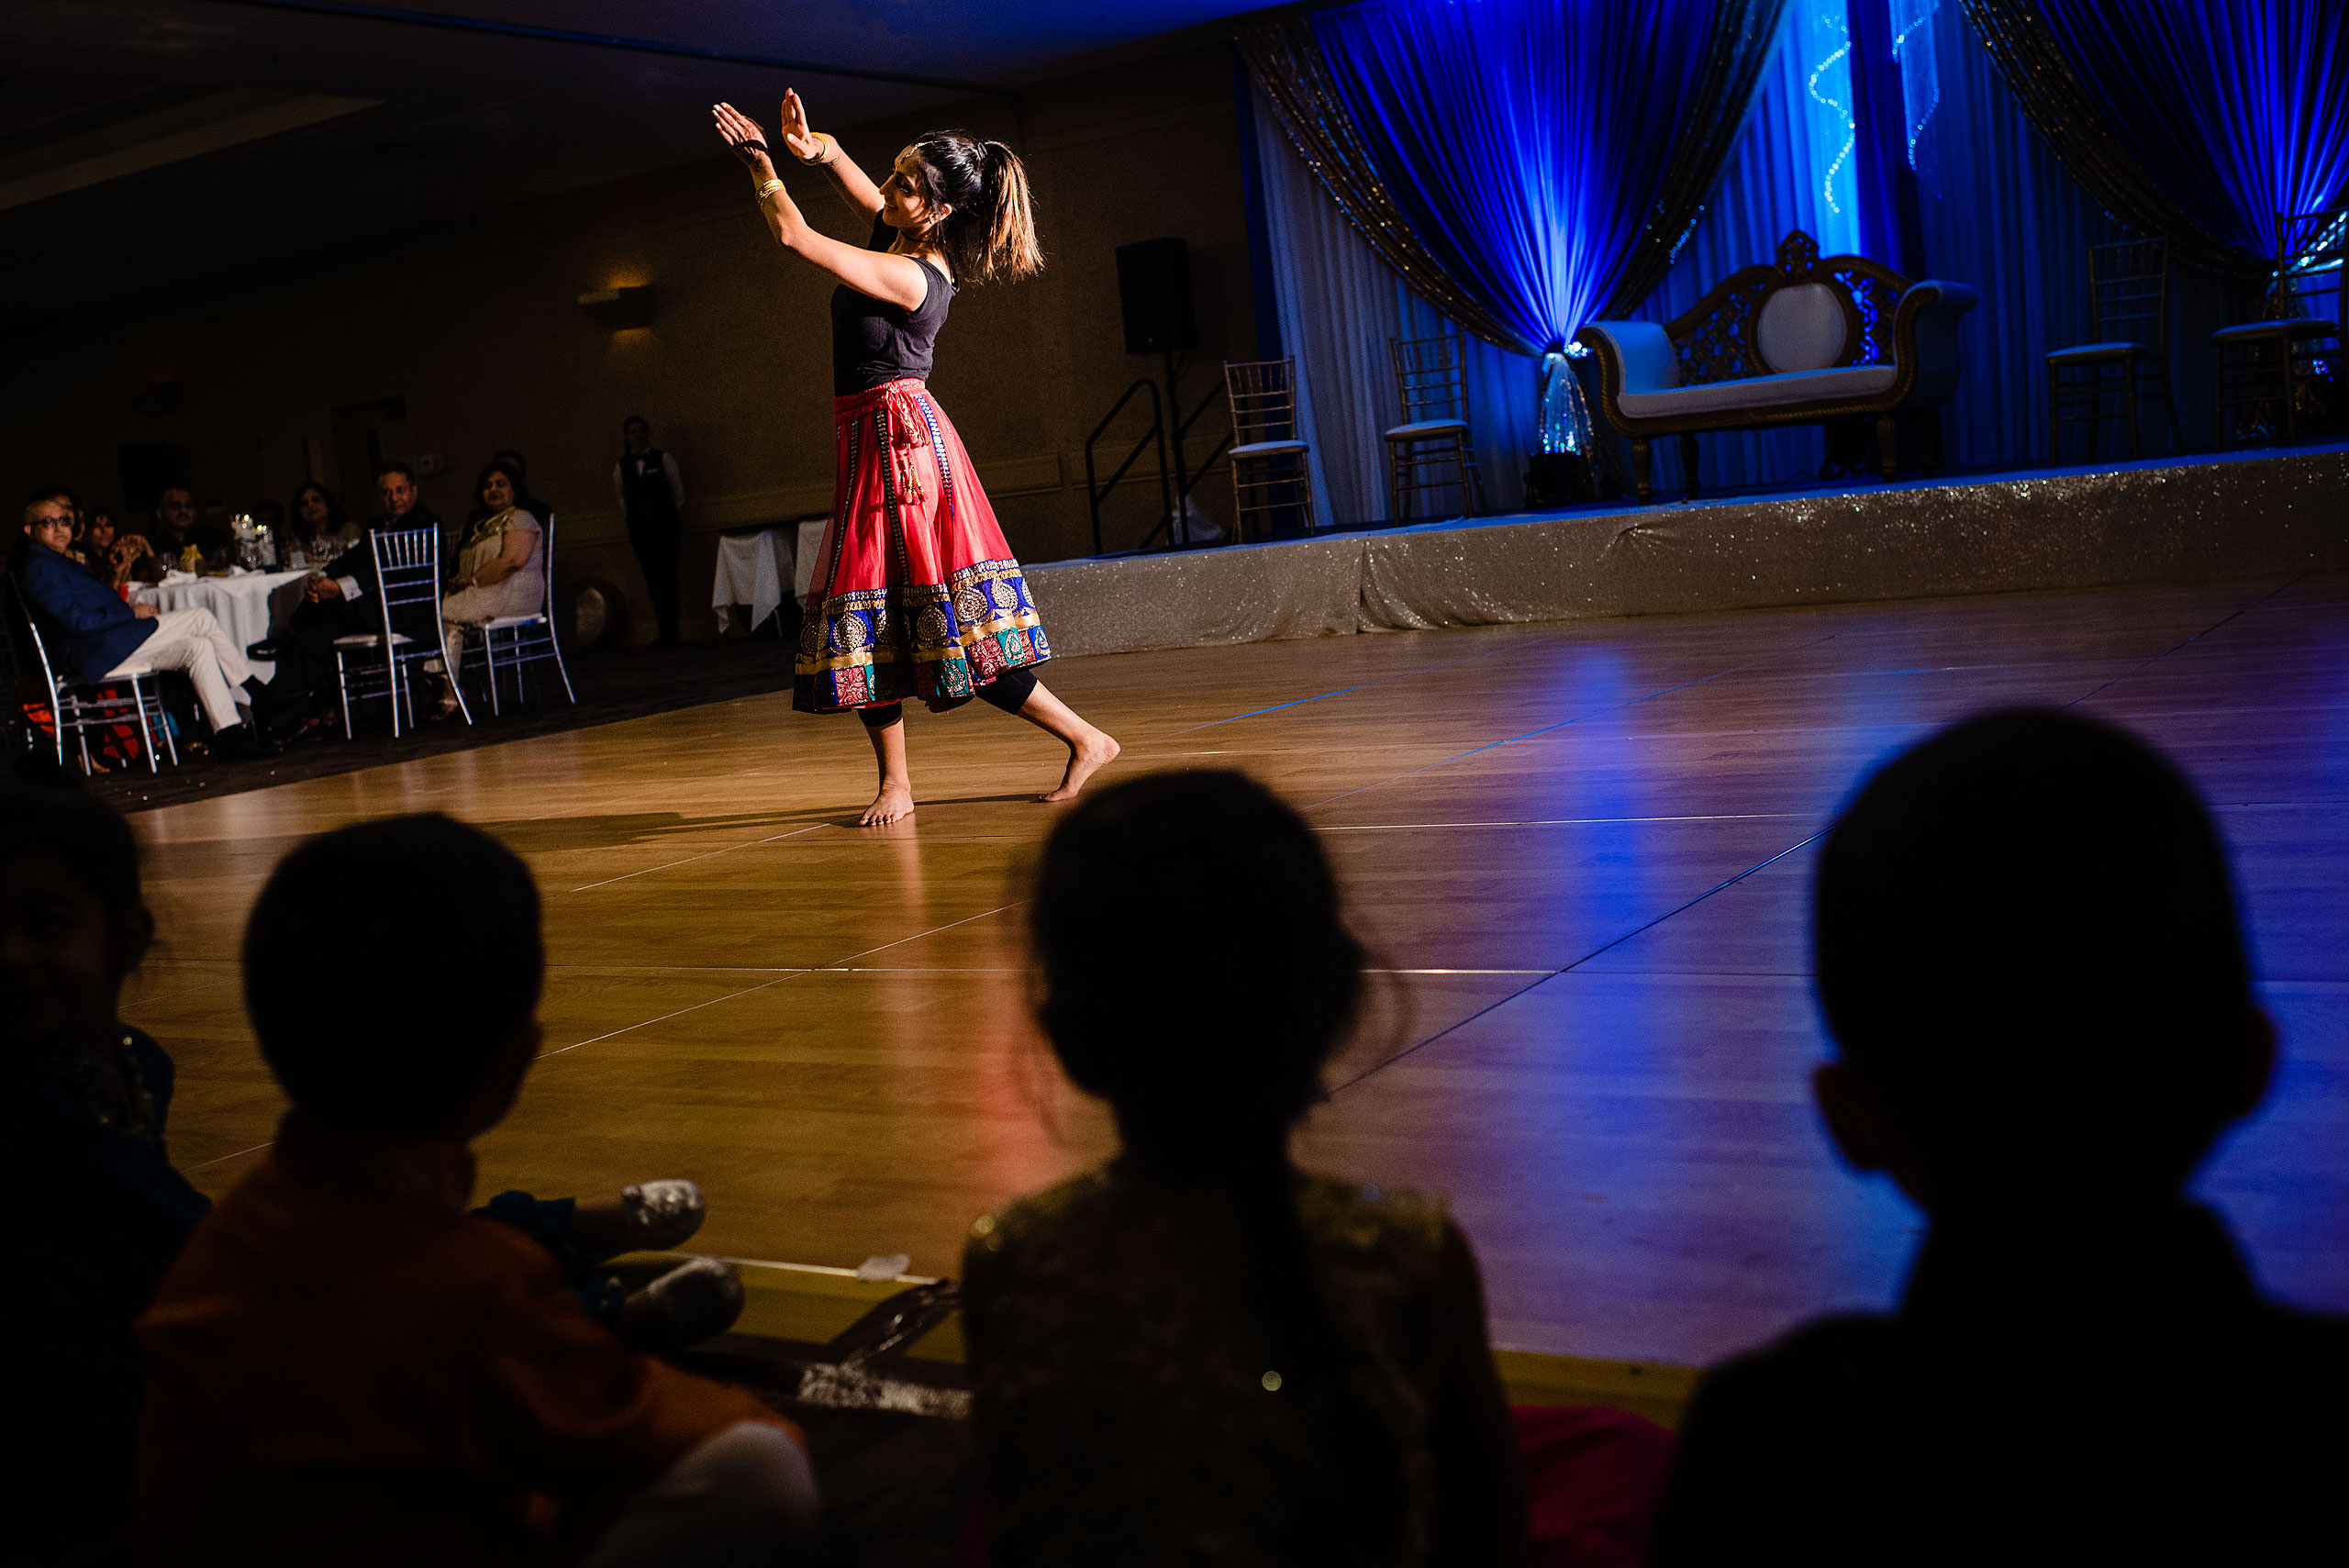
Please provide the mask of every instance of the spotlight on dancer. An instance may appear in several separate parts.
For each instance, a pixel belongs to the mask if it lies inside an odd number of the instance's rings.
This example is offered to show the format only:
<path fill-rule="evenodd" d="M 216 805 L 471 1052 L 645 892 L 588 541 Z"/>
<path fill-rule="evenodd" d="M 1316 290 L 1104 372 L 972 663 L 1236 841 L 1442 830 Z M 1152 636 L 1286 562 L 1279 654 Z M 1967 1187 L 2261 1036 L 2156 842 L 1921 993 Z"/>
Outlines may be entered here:
<path fill-rule="evenodd" d="M 1074 799 L 1090 775 L 1119 754 L 1118 743 L 1052 695 L 1033 675 L 1050 651 L 1026 585 L 954 428 L 926 388 L 937 339 L 960 283 L 1020 279 L 1041 267 L 1024 168 L 1008 147 L 958 131 L 928 132 L 898 153 L 887 180 L 877 186 L 829 133 L 811 131 L 798 94 L 788 92 L 781 106 L 781 142 L 801 164 L 822 172 L 841 201 L 873 226 L 864 249 L 817 233 L 784 187 L 761 127 L 726 103 L 713 107 L 717 129 L 753 174 L 756 200 L 774 237 L 787 250 L 839 280 L 831 299 L 837 487 L 796 663 L 794 707 L 806 712 L 857 711 L 875 752 L 880 786 L 861 824 L 885 825 L 915 812 L 902 706 L 911 697 L 942 712 L 975 697 L 1051 732 L 1069 748 L 1063 782 L 1041 801 Z"/>

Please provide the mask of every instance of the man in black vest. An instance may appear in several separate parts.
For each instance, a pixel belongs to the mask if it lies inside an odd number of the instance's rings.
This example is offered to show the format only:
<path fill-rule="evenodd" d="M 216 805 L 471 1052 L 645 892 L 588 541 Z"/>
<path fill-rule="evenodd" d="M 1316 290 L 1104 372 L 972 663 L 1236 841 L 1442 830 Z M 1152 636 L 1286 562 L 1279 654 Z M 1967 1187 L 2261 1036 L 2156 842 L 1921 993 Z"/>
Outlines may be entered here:
<path fill-rule="evenodd" d="M 645 418 L 631 416 L 623 423 L 625 451 L 613 473 L 614 494 L 626 517 L 629 537 L 643 574 L 655 614 L 658 634 L 656 646 L 672 647 L 679 643 L 679 562 L 682 537 L 683 482 L 674 456 L 651 445 L 649 426 Z"/>

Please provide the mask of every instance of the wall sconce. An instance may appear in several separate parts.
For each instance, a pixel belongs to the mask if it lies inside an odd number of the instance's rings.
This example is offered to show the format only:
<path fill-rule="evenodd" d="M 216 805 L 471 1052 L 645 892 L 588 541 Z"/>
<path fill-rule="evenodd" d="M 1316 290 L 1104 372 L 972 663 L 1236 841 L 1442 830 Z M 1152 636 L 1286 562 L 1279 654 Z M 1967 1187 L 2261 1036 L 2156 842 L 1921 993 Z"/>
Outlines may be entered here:
<path fill-rule="evenodd" d="M 641 328 L 649 324 L 652 312 L 654 292 L 650 285 L 622 287 L 581 294 L 577 303 L 598 325 L 615 332 Z"/>

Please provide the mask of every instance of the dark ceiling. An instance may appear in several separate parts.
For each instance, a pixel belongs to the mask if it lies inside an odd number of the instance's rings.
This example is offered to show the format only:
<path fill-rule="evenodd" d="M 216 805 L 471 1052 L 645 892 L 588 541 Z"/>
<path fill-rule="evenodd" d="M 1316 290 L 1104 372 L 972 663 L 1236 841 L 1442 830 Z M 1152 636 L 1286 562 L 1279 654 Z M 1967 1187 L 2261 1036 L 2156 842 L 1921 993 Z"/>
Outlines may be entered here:
<path fill-rule="evenodd" d="M 309 252 L 361 245 L 480 211 L 705 158 L 713 150 L 707 105 L 729 97 L 770 119 L 783 86 L 797 85 L 819 123 L 852 124 L 1035 81 L 1101 59 L 1147 52 L 1154 39 L 1252 8 L 1229 0 L 695 0 L 625 5 L 610 0 L 444 0 L 439 5 L 341 0 L 18 0 L 0 7 L 0 324 L 18 324 Z"/>

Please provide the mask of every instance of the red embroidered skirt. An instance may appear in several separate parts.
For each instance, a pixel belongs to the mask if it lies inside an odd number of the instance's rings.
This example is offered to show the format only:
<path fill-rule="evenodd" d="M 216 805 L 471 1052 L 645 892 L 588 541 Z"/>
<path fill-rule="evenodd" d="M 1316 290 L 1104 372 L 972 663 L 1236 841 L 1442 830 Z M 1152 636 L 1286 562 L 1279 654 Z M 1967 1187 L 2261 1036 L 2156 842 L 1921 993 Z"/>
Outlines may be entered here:
<path fill-rule="evenodd" d="M 957 434 L 921 381 L 904 379 L 836 401 L 836 497 L 814 576 L 795 671 L 794 708 L 826 713 L 917 698 L 941 711 L 960 705 L 1006 670 L 1042 663 L 1051 654 L 1020 569 L 1009 550 Z"/>

